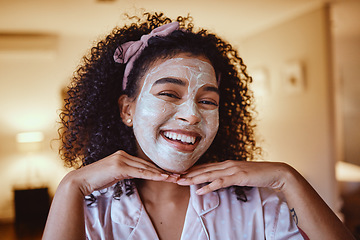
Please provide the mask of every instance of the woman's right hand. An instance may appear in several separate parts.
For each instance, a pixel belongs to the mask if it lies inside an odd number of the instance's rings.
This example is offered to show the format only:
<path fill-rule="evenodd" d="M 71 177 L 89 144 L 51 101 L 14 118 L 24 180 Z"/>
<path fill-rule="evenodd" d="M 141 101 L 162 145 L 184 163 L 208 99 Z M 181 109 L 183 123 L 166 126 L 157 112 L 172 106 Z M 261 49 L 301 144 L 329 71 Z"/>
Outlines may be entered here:
<path fill-rule="evenodd" d="M 157 181 L 177 182 L 174 176 L 169 175 L 152 163 L 143 159 L 132 156 L 123 151 L 117 151 L 111 155 L 67 174 L 61 182 L 57 190 L 51 206 L 43 236 L 43 240 L 52 239 L 50 240 L 75 239 L 85 239 L 84 211 L 83 206 L 84 197 L 92 193 L 93 191 L 102 189 L 110 186 L 121 180 L 125 179 L 138 178 Z"/>
<path fill-rule="evenodd" d="M 153 163 L 137 157 L 130 155 L 124 151 L 120 150 L 98 161 L 71 172 L 63 179 L 62 183 L 70 183 L 74 186 L 77 186 L 84 196 L 90 195 L 93 191 L 102 189 L 110 186 L 121 180 L 126 179 L 138 178 L 157 181 L 172 181 L 170 175 L 163 170 L 159 168 Z"/>

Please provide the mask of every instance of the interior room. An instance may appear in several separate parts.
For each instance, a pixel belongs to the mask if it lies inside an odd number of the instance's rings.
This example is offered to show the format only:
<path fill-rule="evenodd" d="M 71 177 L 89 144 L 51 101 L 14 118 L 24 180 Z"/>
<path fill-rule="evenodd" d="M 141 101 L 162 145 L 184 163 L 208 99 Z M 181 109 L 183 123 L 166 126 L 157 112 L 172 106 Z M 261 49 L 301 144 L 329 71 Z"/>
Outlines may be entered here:
<path fill-rule="evenodd" d="M 0 189 L 2 193 L 0 200 L 0 234 L 3 239 L 40 239 L 44 220 L 52 198 L 60 181 L 71 169 L 65 168 L 58 154 L 59 143 L 57 131 L 59 126 L 59 114 L 62 107 L 64 90 L 82 57 L 98 39 L 103 37 L 116 26 L 127 24 L 125 13 L 132 15 L 148 11 L 161 11 L 173 18 L 190 14 L 193 18 L 195 28 L 202 27 L 209 29 L 231 43 L 239 52 L 253 78 L 253 89 L 256 100 L 257 137 L 264 151 L 262 159 L 289 163 L 305 177 L 331 208 L 360 240 L 360 127 L 360 36 L 360 0 L 236 0 L 214 1 L 200 0 L 196 1 L 134 0 L 54 0 L 50 1 L 0 0 Z M 33 232 L 27 228 L 27 223 L 34 221 L 25 217 L 37 215 L 40 228 Z"/>

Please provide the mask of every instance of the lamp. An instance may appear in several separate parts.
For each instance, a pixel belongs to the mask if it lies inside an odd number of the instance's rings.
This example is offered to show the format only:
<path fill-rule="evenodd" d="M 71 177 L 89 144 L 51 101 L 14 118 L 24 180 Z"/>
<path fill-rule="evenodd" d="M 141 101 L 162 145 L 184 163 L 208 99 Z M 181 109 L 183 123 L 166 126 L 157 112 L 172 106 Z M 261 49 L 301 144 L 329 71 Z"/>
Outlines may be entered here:
<path fill-rule="evenodd" d="M 26 132 L 18 133 L 16 136 L 17 147 L 20 152 L 36 152 L 41 150 L 43 139 L 44 141 L 44 136 L 43 132 L 37 131 L 35 132 Z"/>

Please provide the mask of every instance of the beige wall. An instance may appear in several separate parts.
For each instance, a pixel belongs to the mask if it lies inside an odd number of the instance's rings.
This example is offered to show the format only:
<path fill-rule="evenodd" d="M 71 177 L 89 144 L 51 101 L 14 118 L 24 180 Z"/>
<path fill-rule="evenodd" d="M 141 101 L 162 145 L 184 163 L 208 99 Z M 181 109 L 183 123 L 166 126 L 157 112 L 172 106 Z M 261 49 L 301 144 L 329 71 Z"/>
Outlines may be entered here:
<path fill-rule="evenodd" d="M 360 130 L 359 126 L 360 122 L 360 83 L 359 79 L 360 73 L 360 36 L 341 36 L 334 39 L 335 71 L 335 76 L 339 83 L 339 96 L 341 109 L 342 113 L 344 145 L 344 161 L 355 164 L 360 165 L 360 150 L 359 146 L 360 140 Z"/>
<path fill-rule="evenodd" d="M 51 195 L 55 192 L 57 185 L 68 170 L 64 167 L 58 156 L 58 142 L 53 140 L 57 138 L 58 110 L 61 106 L 61 89 L 67 85 L 68 80 L 83 54 L 89 47 L 94 37 L 78 36 L 63 36 L 55 36 L 55 41 L 51 44 L 47 44 L 46 48 L 37 44 L 42 39 L 34 40 L 33 46 L 30 40 L 26 41 L 27 37 L 22 36 L 16 41 L 0 45 L 0 74 L 1 86 L 0 90 L 1 98 L 6 100 L 0 102 L 0 190 L 1 194 L 0 201 L 0 222 L 14 221 L 13 189 L 34 188 L 48 186 Z M 16 141 L 16 134 L 24 131 L 43 131 L 45 138 L 37 152 L 20 151 Z"/>
<path fill-rule="evenodd" d="M 263 140 L 262 144 L 266 153 L 265 158 L 274 161 L 287 162 L 296 168 L 313 186 L 333 209 L 337 207 L 334 168 L 335 157 L 332 92 L 331 68 L 330 63 L 331 58 L 330 47 L 328 11 L 327 7 L 322 7 L 302 16 L 247 38 L 240 45 L 240 53 L 249 67 L 250 74 L 260 68 L 267 70 L 269 85 L 266 92 L 258 98 L 257 103 L 259 132 Z M 282 79 L 282 73 L 285 63 L 290 61 L 302 61 L 305 71 L 305 88 L 302 92 L 291 94 L 285 91 Z"/>

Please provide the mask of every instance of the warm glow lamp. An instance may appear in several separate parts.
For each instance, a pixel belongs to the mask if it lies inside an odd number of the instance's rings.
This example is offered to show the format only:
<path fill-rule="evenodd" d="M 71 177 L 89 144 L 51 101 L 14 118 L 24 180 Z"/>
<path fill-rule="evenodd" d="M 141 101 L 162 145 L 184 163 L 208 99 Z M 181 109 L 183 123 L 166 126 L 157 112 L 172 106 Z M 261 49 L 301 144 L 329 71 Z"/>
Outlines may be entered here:
<path fill-rule="evenodd" d="M 16 135 L 16 139 L 18 150 L 21 152 L 36 152 L 41 150 L 42 143 L 44 139 L 44 135 L 43 132 L 38 132 L 25 132 L 19 133 Z"/>
<path fill-rule="evenodd" d="M 25 143 L 38 142 L 42 142 L 44 139 L 44 134 L 41 132 L 24 132 L 22 133 L 18 133 L 16 136 L 16 141 L 19 143 Z"/>

